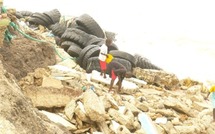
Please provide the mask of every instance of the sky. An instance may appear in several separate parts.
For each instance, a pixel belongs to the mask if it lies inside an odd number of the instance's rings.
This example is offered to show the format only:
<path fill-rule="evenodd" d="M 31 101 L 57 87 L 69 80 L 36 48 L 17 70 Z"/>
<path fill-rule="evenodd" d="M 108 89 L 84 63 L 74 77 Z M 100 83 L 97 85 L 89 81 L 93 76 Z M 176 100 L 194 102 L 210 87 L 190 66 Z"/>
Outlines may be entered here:
<path fill-rule="evenodd" d="M 213 80 L 215 75 L 215 71 L 213 71 L 215 67 L 215 46 L 214 48 L 215 40 L 215 20 L 214 18 L 215 10 L 214 6 L 215 2 L 214 0 L 141 0 L 53 0 L 36 1 L 22 0 L 4 0 L 4 5 L 9 8 L 15 8 L 19 11 L 23 10 L 27 10 L 35 12 L 40 12 L 49 11 L 56 8 L 60 11 L 62 15 L 69 16 L 78 16 L 84 13 L 87 13 L 93 17 L 104 30 L 111 31 L 117 33 L 117 40 L 116 44 L 119 46 L 120 50 L 127 51 L 132 54 L 137 53 L 142 55 L 151 60 L 152 62 L 168 71 L 175 73 L 182 78 L 183 77 L 194 77 L 199 80 L 203 80 L 208 79 Z"/>

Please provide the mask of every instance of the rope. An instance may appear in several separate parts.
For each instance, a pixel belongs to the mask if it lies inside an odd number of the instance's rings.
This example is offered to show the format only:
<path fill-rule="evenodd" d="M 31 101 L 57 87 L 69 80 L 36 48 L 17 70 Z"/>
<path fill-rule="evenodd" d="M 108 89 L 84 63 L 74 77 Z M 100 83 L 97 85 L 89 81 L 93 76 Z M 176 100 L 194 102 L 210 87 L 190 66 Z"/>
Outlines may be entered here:
<path fill-rule="evenodd" d="M 92 62 L 92 61 L 91 61 L 86 70 L 89 70 L 90 66 L 91 68 Z"/>
<path fill-rule="evenodd" d="M 54 45 L 56 44 L 50 41 L 47 41 L 34 38 L 29 35 L 28 35 L 19 29 L 15 23 L 14 22 L 10 22 L 10 26 L 11 26 L 25 37 L 34 41 L 48 43 L 54 44 Z M 74 60 L 76 59 L 72 57 L 64 58 L 62 57 L 56 48 L 57 47 L 52 46 L 56 53 L 62 60 L 62 61 L 67 59 L 71 59 Z"/>
<path fill-rule="evenodd" d="M 1 11 L 4 13 L 8 12 L 7 11 L 7 9 L 3 6 L 2 5 Z"/>
<path fill-rule="evenodd" d="M 5 33 L 5 38 L 7 42 L 12 43 L 11 41 L 13 37 L 13 34 L 12 36 L 8 29 L 7 28 L 5 32 L 4 35 Z"/>

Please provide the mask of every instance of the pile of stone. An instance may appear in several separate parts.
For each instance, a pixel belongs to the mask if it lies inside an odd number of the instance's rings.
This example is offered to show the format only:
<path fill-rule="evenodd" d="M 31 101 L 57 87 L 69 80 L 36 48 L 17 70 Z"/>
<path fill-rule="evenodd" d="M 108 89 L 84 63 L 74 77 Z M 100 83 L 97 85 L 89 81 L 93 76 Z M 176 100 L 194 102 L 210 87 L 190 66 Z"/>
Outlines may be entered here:
<path fill-rule="evenodd" d="M 31 99 L 35 107 L 41 110 L 46 110 L 54 113 L 69 122 L 67 129 L 72 133 L 131 133 L 140 134 L 149 132 L 140 121 L 145 120 L 147 123 L 147 119 L 140 119 L 140 114 L 146 114 L 151 120 L 148 125 L 154 126 L 156 132 L 160 134 L 173 133 L 181 133 L 188 134 L 195 133 L 199 134 L 206 133 L 215 133 L 212 122 L 212 109 L 209 102 L 204 100 L 205 93 L 203 92 L 206 88 L 203 83 L 197 82 L 189 79 L 189 84 L 186 83 L 188 80 L 180 80 L 173 74 L 162 71 L 157 71 L 145 69 L 135 68 L 133 73 L 138 72 L 137 78 L 142 79 L 146 82 L 145 84 L 129 79 L 132 81 L 138 86 L 138 90 L 134 92 L 123 94 L 108 94 L 108 86 L 90 81 L 87 75 L 71 58 L 46 69 L 37 69 L 34 73 L 30 73 L 18 83 L 22 88 L 23 93 Z M 156 77 L 160 76 L 159 79 Z"/>

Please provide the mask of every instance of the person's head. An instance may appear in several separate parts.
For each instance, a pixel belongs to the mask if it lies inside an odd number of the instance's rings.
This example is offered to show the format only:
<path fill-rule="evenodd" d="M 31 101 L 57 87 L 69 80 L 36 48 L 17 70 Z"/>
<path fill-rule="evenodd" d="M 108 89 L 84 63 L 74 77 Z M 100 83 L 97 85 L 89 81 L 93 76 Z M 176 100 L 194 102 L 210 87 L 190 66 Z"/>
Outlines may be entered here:
<path fill-rule="evenodd" d="M 105 43 L 108 47 L 109 46 L 112 44 L 112 40 L 108 38 L 109 39 L 106 39 Z"/>

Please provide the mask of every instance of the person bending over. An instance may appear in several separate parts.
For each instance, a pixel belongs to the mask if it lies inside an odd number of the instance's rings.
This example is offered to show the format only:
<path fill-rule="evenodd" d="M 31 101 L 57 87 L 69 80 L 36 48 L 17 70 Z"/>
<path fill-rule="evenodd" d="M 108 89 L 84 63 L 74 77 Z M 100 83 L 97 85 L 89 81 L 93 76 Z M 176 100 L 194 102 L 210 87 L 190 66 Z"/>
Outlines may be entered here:
<path fill-rule="evenodd" d="M 117 81 L 118 88 L 117 92 L 120 92 L 122 85 L 122 84 L 124 77 L 130 78 L 131 76 L 132 78 L 132 74 L 131 72 L 127 72 L 127 70 L 125 66 L 118 62 L 114 60 L 108 64 L 108 68 L 109 72 L 108 73 L 111 79 L 109 90 L 109 92 L 113 93 L 114 91 L 112 90 L 113 86 L 114 83 L 116 78 L 118 77 L 118 83 Z"/>

